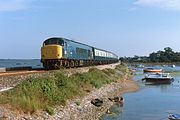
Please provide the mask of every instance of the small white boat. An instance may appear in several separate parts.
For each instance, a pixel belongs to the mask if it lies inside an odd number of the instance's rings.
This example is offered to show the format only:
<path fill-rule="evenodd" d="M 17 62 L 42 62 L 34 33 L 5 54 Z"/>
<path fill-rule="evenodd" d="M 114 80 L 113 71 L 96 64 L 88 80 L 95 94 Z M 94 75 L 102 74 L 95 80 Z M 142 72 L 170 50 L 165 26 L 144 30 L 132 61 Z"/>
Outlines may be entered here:
<path fill-rule="evenodd" d="M 171 112 L 168 116 L 168 119 L 171 120 L 180 120 L 180 114 L 172 113 Z"/>
<path fill-rule="evenodd" d="M 146 74 L 144 78 L 141 80 L 144 80 L 149 83 L 156 84 L 169 84 L 173 82 L 174 80 L 175 79 L 171 76 L 170 75 L 169 73 L 152 73 L 150 74 Z"/>
<path fill-rule="evenodd" d="M 172 68 L 176 67 L 173 63 Z"/>
<path fill-rule="evenodd" d="M 137 65 L 136 64 L 137 68 L 144 68 L 145 66 L 141 64 Z"/>

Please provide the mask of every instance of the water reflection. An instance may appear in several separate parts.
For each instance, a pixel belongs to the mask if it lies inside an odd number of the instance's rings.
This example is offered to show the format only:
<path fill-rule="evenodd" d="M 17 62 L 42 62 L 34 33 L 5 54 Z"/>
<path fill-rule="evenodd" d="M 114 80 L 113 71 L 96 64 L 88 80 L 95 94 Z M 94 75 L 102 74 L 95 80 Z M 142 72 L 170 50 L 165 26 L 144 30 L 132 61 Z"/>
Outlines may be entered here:
<path fill-rule="evenodd" d="M 176 79 L 175 80 L 172 84 L 166 85 L 147 85 L 141 81 L 144 76 L 140 69 L 138 71 L 134 77 L 134 79 L 139 85 L 141 89 L 138 92 L 125 94 L 124 97 L 126 101 L 125 100 L 124 106 L 120 106 L 114 105 L 109 109 L 114 112 L 111 115 L 107 114 L 103 116 L 103 120 L 168 120 L 168 111 L 172 110 L 176 111 L 180 111 L 180 103 L 179 105 L 180 97 L 180 67 L 178 66 L 174 68 L 168 68 L 169 71 L 177 71 L 175 72 L 177 73 L 172 76 Z"/>
<path fill-rule="evenodd" d="M 101 119 L 104 120 L 119 120 L 123 113 L 123 104 L 121 103 L 114 103 L 114 105 L 110 107 L 107 111 L 105 115 L 103 115 Z"/>
<path fill-rule="evenodd" d="M 159 85 L 149 84 L 145 84 L 146 87 L 152 87 L 158 89 L 160 89 L 160 92 L 163 93 L 164 92 L 165 93 L 171 90 L 171 87 L 174 85 L 170 84 L 172 85 Z"/>

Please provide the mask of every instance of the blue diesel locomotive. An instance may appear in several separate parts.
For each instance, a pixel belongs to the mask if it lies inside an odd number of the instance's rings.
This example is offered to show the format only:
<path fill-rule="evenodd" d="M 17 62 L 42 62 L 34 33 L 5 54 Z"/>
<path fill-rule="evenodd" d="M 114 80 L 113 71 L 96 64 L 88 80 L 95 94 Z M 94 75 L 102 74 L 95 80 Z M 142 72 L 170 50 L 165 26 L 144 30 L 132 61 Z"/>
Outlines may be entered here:
<path fill-rule="evenodd" d="M 45 69 L 59 69 L 63 67 L 73 67 L 88 66 L 93 65 L 108 64 L 118 62 L 118 56 L 115 54 L 111 52 L 96 48 L 88 45 L 71 40 L 63 38 L 53 37 L 55 38 L 50 38 L 46 40 L 43 42 L 43 46 L 41 48 L 41 61 Z"/>

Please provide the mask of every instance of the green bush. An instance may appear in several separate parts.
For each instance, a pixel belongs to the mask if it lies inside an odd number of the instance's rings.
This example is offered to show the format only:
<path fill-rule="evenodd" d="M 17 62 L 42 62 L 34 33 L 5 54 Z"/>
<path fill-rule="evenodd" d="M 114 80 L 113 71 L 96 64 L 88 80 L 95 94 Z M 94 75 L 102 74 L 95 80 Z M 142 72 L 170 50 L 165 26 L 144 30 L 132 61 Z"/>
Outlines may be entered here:
<path fill-rule="evenodd" d="M 54 115 L 55 113 L 53 108 L 48 106 L 47 105 L 46 110 L 49 115 Z"/>

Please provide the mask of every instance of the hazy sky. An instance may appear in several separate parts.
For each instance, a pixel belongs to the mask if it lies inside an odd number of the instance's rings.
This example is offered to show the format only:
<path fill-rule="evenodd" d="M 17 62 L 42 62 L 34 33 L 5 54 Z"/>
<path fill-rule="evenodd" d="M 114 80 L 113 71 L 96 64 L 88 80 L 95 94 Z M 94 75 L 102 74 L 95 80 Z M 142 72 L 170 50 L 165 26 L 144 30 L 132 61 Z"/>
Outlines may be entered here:
<path fill-rule="evenodd" d="M 169 46 L 175 51 L 180 51 L 180 0 L 0 0 L 0 58 L 40 58 L 40 49 L 44 40 L 50 37 L 63 37 L 71 39 L 100 48 L 115 52 L 117 55 L 122 56 L 147 55 L 151 52 L 161 50 L 165 47 Z"/>

